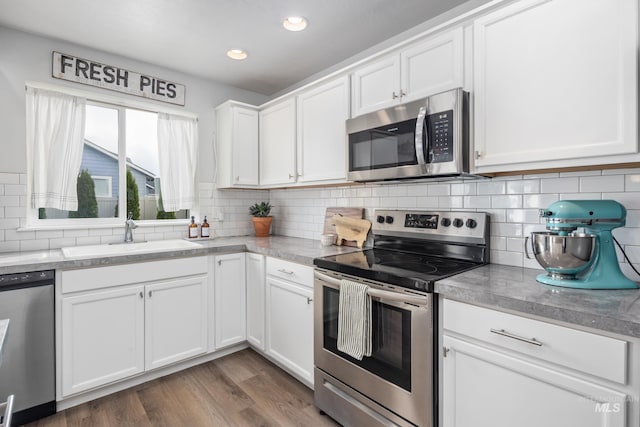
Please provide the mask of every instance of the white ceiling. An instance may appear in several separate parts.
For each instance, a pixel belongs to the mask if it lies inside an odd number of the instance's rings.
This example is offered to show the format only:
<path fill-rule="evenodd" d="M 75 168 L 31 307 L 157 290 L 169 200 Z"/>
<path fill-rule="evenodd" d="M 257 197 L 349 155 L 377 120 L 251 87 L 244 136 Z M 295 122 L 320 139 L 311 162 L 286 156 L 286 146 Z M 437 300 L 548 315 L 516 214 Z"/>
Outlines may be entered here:
<path fill-rule="evenodd" d="M 0 0 L 0 25 L 63 40 L 192 74 L 267 95 L 271 95 L 387 39 L 459 5 L 466 0 L 108 0 Z M 300 14 L 310 21 L 307 30 L 298 33 L 286 31 L 281 25 L 283 17 Z M 230 48 L 240 48 L 248 51 L 249 57 L 243 61 L 230 60 L 225 54 Z"/>

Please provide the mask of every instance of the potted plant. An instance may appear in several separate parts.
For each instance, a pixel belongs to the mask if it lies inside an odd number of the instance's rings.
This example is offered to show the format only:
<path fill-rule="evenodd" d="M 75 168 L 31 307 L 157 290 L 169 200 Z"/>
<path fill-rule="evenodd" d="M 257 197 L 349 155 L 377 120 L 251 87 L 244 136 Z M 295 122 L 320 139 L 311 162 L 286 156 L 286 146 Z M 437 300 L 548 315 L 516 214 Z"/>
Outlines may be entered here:
<path fill-rule="evenodd" d="M 252 221 L 254 226 L 255 232 L 255 237 L 265 237 L 269 236 L 270 227 L 272 222 L 272 217 L 269 215 L 272 207 L 269 202 L 260 202 L 253 205 L 249 207 L 249 213 L 253 216 Z"/>

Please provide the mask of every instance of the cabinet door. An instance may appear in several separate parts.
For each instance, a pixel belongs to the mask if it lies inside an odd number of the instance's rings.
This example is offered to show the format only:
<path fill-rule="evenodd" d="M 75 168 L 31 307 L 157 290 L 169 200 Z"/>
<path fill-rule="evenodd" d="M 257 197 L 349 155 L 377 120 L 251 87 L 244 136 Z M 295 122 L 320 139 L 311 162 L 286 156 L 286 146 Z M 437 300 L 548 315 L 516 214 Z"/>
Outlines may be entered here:
<path fill-rule="evenodd" d="M 203 275 L 189 278 L 171 280 L 145 286 L 146 299 L 145 316 L 146 331 L 145 336 L 145 370 L 156 368 L 194 356 L 205 352 L 207 347 L 207 277 Z"/>
<path fill-rule="evenodd" d="M 263 255 L 251 253 L 246 253 L 246 303 L 247 309 L 246 313 L 247 321 L 247 339 L 250 344 L 262 351 L 266 350 L 264 337 L 265 332 L 265 259 Z"/>
<path fill-rule="evenodd" d="M 234 105 L 233 110 L 233 167 L 232 176 L 234 186 L 257 186 L 259 183 L 259 155 L 258 140 L 259 136 L 258 129 L 258 111 Z"/>
<path fill-rule="evenodd" d="M 476 172 L 575 166 L 607 163 L 603 156 L 637 152 L 637 2 L 633 0 L 528 0 L 515 3 L 476 20 L 474 24 L 474 87 Z"/>
<path fill-rule="evenodd" d="M 463 30 L 461 27 L 456 29 L 426 40 L 402 51 L 400 55 L 401 67 L 401 86 L 403 94 L 402 102 L 408 102 L 444 91 L 463 86 L 464 71 L 463 66 Z"/>
<path fill-rule="evenodd" d="M 292 183 L 296 181 L 295 151 L 296 139 L 295 98 L 291 98 L 266 108 L 259 113 L 260 175 L 260 185 L 275 185 Z"/>
<path fill-rule="evenodd" d="M 266 323 L 267 329 L 267 353 L 308 384 L 313 384 L 313 310 L 312 289 L 272 277 L 267 275 L 267 303 L 266 307 L 267 315 Z"/>
<path fill-rule="evenodd" d="M 344 180 L 346 176 L 346 137 L 345 122 L 349 115 L 349 88 L 348 77 L 345 76 L 310 90 L 298 96 L 297 100 L 298 160 L 298 181 L 303 182 L 309 182 L 329 180 Z"/>
<path fill-rule="evenodd" d="M 115 290 L 102 291 L 62 298 L 62 334 L 61 338 L 62 356 L 62 395 L 67 396 L 134 375 L 144 371 L 144 286 L 132 286 Z"/>
<path fill-rule="evenodd" d="M 393 54 L 375 62 L 355 70 L 352 75 L 352 117 L 385 108 L 398 103 L 400 95 L 400 59 L 397 54 Z"/>
<path fill-rule="evenodd" d="M 246 315 L 245 264 L 245 253 L 238 253 L 225 255 L 215 256 L 214 304 L 215 330 L 215 336 L 216 350 L 246 340 Z"/>
<path fill-rule="evenodd" d="M 627 407 L 625 402 L 628 396 L 617 391 L 515 357 L 446 335 L 442 338 L 446 355 L 442 359 L 442 426 L 447 427 L 472 427 L 481 426 L 504 427 L 541 427 L 625 427 Z"/>

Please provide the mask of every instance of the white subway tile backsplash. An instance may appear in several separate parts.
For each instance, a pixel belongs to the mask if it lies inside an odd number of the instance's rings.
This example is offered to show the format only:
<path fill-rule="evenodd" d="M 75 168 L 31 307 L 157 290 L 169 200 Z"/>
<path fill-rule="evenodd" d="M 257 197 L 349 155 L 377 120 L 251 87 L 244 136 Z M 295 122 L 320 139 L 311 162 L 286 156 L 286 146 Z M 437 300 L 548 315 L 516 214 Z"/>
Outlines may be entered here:
<path fill-rule="evenodd" d="M 220 190 L 210 183 L 200 183 L 201 203 L 200 216 L 208 215 L 214 236 L 253 235 L 253 230 L 247 208 L 256 201 L 269 200 L 273 206 L 273 233 L 295 237 L 318 239 L 322 231 L 326 207 L 365 207 L 365 218 L 372 219 L 377 208 L 392 208 L 483 211 L 489 213 L 491 225 L 491 262 L 540 269 L 537 261 L 525 259 L 523 252 L 524 236 L 529 236 L 532 231 L 545 231 L 544 224 L 538 216 L 538 210 L 560 199 L 615 199 L 627 207 L 627 227 L 613 232 L 636 263 L 640 260 L 640 168 L 627 169 L 506 176 L 487 180 L 407 183 L 360 184 L 349 187 L 299 188 L 270 190 Z M 17 231 L 18 227 L 26 227 L 26 174 L 0 173 L 0 252 L 14 252 L 32 250 L 44 250 L 63 246 L 101 244 L 122 241 L 124 227 L 96 228 L 61 230 Z M 140 226 L 135 237 L 149 240 L 182 238 L 186 236 L 185 225 L 162 225 L 151 227 Z M 218 212 L 224 213 L 224 221 L 215 221 Z M 626 262 L 622 262 L 623 269 L 630 271 Z"/>
<path fill-rule="evenodd" d="M 606 176 L 586 176 L 580 178 L 580 192 L 610 192 L 625 191 L 625 175 L 608 175 Z"/>
<path fill-rule="evenodd" d="M 629 175 L 625 175 L 625 184 L 624 191 L 640 191 L 640 174 L 627 174 Z"/>
<path fill-rule="evenodd" d="M 563 178 L 541 179 L 540 193 L 567 193 L 578 192 L 580 188 L 580 182 L 579 178 L 575 177 L 568 178 Z"/>

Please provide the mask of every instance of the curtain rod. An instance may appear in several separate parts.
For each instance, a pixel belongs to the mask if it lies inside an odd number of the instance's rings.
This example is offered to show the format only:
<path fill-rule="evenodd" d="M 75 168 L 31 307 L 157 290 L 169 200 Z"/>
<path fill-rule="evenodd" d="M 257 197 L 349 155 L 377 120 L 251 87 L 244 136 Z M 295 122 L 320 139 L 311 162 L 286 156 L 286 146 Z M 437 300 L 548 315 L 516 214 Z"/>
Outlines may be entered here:
<path fill-rule="evenodd" d="M 40 89 L 56 91 L 70 95 L 86 98 L 89 101 L 95 101 L 121 107 L 127 107 L 151 112 L 171 114 L 198 120 L 198 115 L 189 111 L 185 111 L 160 105 L 153 104 L 141 101 L 114 96 L 91 91 L 84 90 L 42 82 L 30 81 L 25 81 L 25 90 L 29 87 Z"/>

